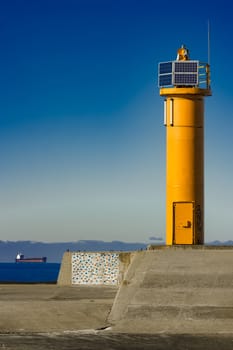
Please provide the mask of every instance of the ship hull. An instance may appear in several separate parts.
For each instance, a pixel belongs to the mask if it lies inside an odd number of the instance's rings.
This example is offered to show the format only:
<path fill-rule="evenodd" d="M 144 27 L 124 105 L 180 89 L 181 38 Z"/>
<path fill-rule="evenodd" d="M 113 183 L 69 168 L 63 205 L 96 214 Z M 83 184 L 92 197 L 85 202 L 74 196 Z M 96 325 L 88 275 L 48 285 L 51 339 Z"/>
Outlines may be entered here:
<path fill-rule="evenodd" d="M 20 263 L 46 263 L 47 259 L 47 257 L 44 257 L 40 258 L 17 258 L 16 257 L 15 262 Z"/>

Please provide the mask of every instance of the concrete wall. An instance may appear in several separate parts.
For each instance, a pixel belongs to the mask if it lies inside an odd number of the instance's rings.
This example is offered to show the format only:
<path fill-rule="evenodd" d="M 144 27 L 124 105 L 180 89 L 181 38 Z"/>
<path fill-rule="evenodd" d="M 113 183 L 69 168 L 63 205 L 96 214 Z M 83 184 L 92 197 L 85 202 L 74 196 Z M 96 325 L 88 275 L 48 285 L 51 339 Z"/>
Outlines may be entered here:
<path fill-rule="evenodd" d="M 154 250 L 137 252 L 124 276 L 124 280 L 118 291 L 108 320 L 113 326 L 115 330 L 120 332 L 147 333 L 227 333 L 232 332 L 233 314 L 233 247 L 178 246 L 154 247 Z"/>
<path fill-rule="evenodd" d="M 132 253 L 112 252 L 65 252 L 62 261 L 58 281 L 58 285 L 119 285 L 124 278 L 124 275 L 131 261 Z"/>
<path fill-rule="evenodd" d="M 58 277 L 57 284 L 62 285 L 71 285 L 71 280 L 72 262 L 72 253 L 70 252 L 65 252 L 63 256 L 59 273 Z"/>
<path fill-rule="evenodd" d="M 72 253 L 72 284 L 96 284 L 116 285 L 118 284 L 119 266 L 119 254 L 115 253 L 91 253 L 82 252 L 78 253 Z"/>

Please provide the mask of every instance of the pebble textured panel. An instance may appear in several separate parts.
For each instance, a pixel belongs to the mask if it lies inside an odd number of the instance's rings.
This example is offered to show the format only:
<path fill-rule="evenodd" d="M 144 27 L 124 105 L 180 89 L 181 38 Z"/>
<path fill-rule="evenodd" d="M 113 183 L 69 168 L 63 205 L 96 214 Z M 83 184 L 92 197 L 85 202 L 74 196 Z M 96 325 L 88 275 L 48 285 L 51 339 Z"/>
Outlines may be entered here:
<path fill-rule="evenodd" d="M 96 284 L 114 285 L 118 285 L 119 267 L 119 254 L 117 253 L 106 252 L 100 253 L 78 252 L 76 253 L 72 253 L 72 284 L 91 284 L 98 285 Z"/>

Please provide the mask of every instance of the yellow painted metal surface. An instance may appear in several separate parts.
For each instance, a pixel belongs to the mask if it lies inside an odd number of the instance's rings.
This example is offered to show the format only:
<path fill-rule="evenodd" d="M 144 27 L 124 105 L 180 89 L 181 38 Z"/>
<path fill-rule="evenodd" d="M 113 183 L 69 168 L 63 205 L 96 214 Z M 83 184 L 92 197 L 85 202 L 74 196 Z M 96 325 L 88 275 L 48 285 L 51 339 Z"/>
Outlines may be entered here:
<path fill-rule="evenodd" d="M 191 201 L 191 203 L 187 202 L 177 202 L 173 204 L 174 231 L 173 234 L 173 244 L 183 245 L 184 244 L 189 244 L 189 245 L 193 244 L 194 239 L 193 235 L 194 231 L 194 205 Z"/>
<path fill-rule="evenodd" d="M 206 88 L 207 89 L 196 87 L 165 87 L 160 89 L 160 96 L 177 96 L 181 97 L 183 96 L 185 97 L 191 95 L 210 96 L 212 95 L 212 93 L 210 89 Z"/>
<path fill-rule="evenodd" d="M 166 245 L 179 244 L 204 244 L 204 97 L 211 94 L 210 90 L 200 88 L 190 87 L 179 88 L 173 87 L 160 89 L 160 95 L 165 96 L 164 117 L 164 122 L 166 126 L 166 229 Z M 176 218 L 182 218 L 181 222 Z M 191 223 L 186 226 L 187 221 Z M 175 218 L 174 214 L 179 215 Z M 180 222 L 184 223 L 177 223 L 177 219 Z M 187 227 L 180 228 L 182 225 Z"/>

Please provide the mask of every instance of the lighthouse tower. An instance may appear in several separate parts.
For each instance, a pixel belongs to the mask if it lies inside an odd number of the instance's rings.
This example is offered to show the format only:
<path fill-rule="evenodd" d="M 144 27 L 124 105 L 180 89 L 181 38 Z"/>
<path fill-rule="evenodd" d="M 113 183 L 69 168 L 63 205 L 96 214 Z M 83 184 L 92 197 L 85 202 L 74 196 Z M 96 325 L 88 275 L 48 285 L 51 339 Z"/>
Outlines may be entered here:
<path fill-rule="evenodd" d="M 164 96 L 164 124 L 166 128 L 166 245 L 195 245 L 204 243 L 204 97 L 211 96 L 210 81 L 210 75 L 209 64 L 203 63 L 197 60 L 190 60 L 188 49 L 184 45 L 178 50 L 176 60 L 159 64 L 159 80 L 160 96 Z"/>

